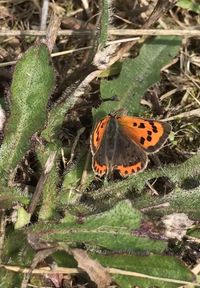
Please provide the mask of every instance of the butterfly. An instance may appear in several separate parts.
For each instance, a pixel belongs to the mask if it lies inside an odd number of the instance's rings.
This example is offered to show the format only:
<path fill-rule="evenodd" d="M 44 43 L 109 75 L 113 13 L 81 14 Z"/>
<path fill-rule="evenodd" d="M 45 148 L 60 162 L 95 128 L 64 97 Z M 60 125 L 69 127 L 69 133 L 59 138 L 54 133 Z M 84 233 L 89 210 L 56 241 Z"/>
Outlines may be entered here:
<path fill-rule="evenodd" d="M 148 161 L 147 155 L 154 153 L 160 149 L 166 141 L 171 130 L 171 126 L 167 123 L 151 119 L 146 119 L 124 115 L 110 114 L 98 122 L 91 136 L 91 151 L 93 156 L 92 165 L 95 174 L 101 177 L 117 170 L 121 176 L 125 177 L 135 173 L 143 171 L 146 168 Z"/>

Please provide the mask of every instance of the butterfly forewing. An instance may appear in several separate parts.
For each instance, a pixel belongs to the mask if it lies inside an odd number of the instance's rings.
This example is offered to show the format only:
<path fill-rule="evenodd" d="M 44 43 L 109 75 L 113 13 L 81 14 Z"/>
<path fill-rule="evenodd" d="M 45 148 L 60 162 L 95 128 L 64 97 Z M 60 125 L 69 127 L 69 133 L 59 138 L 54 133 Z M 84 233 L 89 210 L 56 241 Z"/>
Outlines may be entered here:
<path fill-rule="evenodd" d="M 106 148 L 105 144 L 106 130 L 108 129 L 109 119 L 110 121 L 110 117 L 108 114 L 108 116 L 98 122 L 93 132 L 91 139 L 91 150 L 93 155 L 92 166 L 95 173 L 96 174 L 101 177 L 105 174 L 106 174 L 109 168 L 108 169 L 108 164 L 106 159 Z"/>
<path fill-rule="evenodd" d="M 153 120 L 134 117 L 128 116 L 118 116 L 117 119 L 119 123 L 121 129 L 125 135 L 126 135 L 147 153 L 153 153 L 159 150 L 165 142 L 166 141 L 171 130 L 171 126 L 167 123 L 160 121 Z"/>
<path fill-rule="evenodd" d="M 105 130 L 110 119 L 110 116 L 106 116 L 105 118 L 99 121 L 94 129 L 91 139 L 91 149 L 93 154 L 98 150 L 102 142 L 102 139 L 104 135 L 105 131 Z"/>

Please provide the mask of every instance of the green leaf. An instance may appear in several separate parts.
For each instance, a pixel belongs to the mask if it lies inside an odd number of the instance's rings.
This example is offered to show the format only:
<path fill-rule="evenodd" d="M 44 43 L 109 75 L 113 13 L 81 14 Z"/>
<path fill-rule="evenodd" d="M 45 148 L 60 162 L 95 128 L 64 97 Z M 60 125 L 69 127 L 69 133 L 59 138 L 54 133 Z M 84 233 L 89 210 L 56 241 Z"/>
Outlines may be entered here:
<path fill-rule="evenodd" d="M 23 267 L 30 267 L 31 264 L 35 253 L 31 247 L 27 243 L 26 235 L 20 230 L 14 230 L 10 225 L 6 230 L 6 234 L 2 251 L 1 260 L 4 265 L 9 265 Z M 0 272 L 0 287 L 5 288 L 17 287 L 21 287 L 21 283 L 23 278 L 23 274 L 9 271 L 1 267 Z"/>
<path fill-rule="evenodd" d="M 109 185 L 94 191 L 90 194 L 96 202 L 101 202 L 101 206 L 113 205 L 113 202 L 117 199 L 126 197 L 126 193 L 130 193 L 130 186 L 133 191 L 137 191 L 136 198 L 133 193 L 134 207 L 139 210 L 144 209 L 154 216 L 157 214 L 162 215 L 170 214 L 174 212 L 185 213 L 192 219 L 196 219 L 198 222 L 200 215 L 200 186 L 195 188 L 193 187 L 187 190 L 182 188 L 185 186 L 185 181 L 199 178 L 199 173 L 200 153 L 198 153 L 179 165 L 171 165 L 165 166 L 161 169 L 150 170 L 150 169 L 138 174 L 129 177 L 123 181 L 109 183 Z M 152 197 L 149 193 L 144 194 L 143 192 L 147 181 L 154 180 L 162 176 L 169 178 L 171 182 L 175 184 L 174 190 L 164 196 L 156 197 Z M 109 194 L 109 203 L 107 198 Z M 168 206 L 162 205 L 167 203 Z M 159 204 L 160 208 L 156 207 Z"/>
<path fill-rule="evenodd" d="M 0 273 L 0 287 L 4 288 L 19 287 L 21 286 L 22 278 L 23 280 L 23 275 L 19 273 L 9 271 L 3 268 L 1 268 Z"/>
<path fill-rule="evenodd" d="M 68 254 L 63 251 L 58 251 L 54 253 L 51 256 L 54 260 L 55 261 L 57 266 L 64 267 L 73 268 L 77 268 L 77 263 L 73 256 Z"/>
<path fill-rule="evenodd" d="M 46 118 L 46 110 L 47 102 L 54 85 L 54 72 L 50 62 L 50 57 L 48 49 L 45 44 L 40 44 L 40 45 L 30 48 L 17 63 L 13 77 L 11 89 L 12 94 L 11 97 L 11 105 L 10 109 L 11 115 L 6 124 L 4 140 L 0 150 L 0 173 L 1 177 L 16 167 L 16 166 L 23 157 L 29 147 L 31 136 L 44 126 Z"/>
<path fill-rule="evenodd" d="M 99 110 L 107 114 L 115 110 L 122 108 L 126 109 L 130 114 L 139 114 L 141 111 L 140 100 L 148 88 L 158 81 L 160 80 L 160 72 L 161 68 L 170 62 L 177 54 L 179 50 L 181 42 L 180 38 L 173 36 L 167 37 L 158 37 L 151 40 L 143 44 L 139 55 L 134 59 L 127 59 L 123 64 L 121 72 L 119 77 L 115 79 L 110 81 L 106 80 L 102 80 L 100 88 L 101 92 L 101 95 L 103 99 L 111 97 L 116 95 L 119 101 L 107 101 L 102 104 Z"/>
<path fill-rule="evenodd" d="M 122 66 L 122 62 L 118 61 L 117 61 L 106 69 L 102 71 L 100 75 L 99 74 L 98 78 L 102 78 L 114 76 L 118 75 L 120 73 Z"/>
<path fill-rule="evenodd" d="M 22 230 L 12 230 L 12 228 L 10 228 L 6 230 L 6 235 L 3 248 L 2 262 L 5 264 L 14 265 L 18 265 L 24 267 L 29 266 L 31 263 L 35 252 L 33 250 L 28 244 L 27 246 L 27 239 L 25 233 L 24 234 Z"/>
<path fill-rule="evenodd" d="M 57 163 L 60 159 L 61 158 L 60 151 L 58 151 L 52 167 L 49 173 L 47 174 L 46 179 L 43 185 L 42 198 L 42 204 L 39 213 L 39 219 L 42 220 L 47 220 L 52 219 L 55 215 L 56 205 L 57 189 L 59 181 L 59 175 L 58 170 Z M 58 149 L 56 145 L 50 144 L 48 144 L 44 146 L 40 144 L 36 146 L 36 149 L 37 157 L 42 167 L 42 169 L 44 172 L 46 163 L 50 155 L 54 154 Z"/>
<path fill-rule="evenodd" d="M 150 214 L 154 214 L 159 213 L 159 215 L 164 215 L 169 214 L 174 212 L 179 213 L 187 213 L 187 215 L 193 219 L 199 220 L 200 214 L 200 209 L 198 204 L 200 203 L 200 189 L 198 186 L 198 188 L 190 190 L 185 190 L 180 188 L 176 188 L 170 193 L 162 197 L 155 198 L 146 196 L 138 198 L 135 202 L 135 206 L 139 209 L 153 206 L 160 205 L 160 209 L 156 209 L 156 208 L 149 211 Z M 162 207 L 163 202 L 164 203 L 168 203 L 168 207 Z"/>
<path fill-rule="evenodd" d="M 100 48 L 104 48 L 106 44 L 108 36 L 109 17 L 110 8 L 109 5 L 109 1 L 111 4 L 111 1 L 107 0 L 102 0 L 101 2 L 100 0 L 101 8 L 101 14 L 100 29 L 99 42 Z"/>
<path fill-rule="evenodd" d="M 154 287 L 164 287 L 168 288 L 175 287 L 180 287 L 181 283 L 177 284 L 172 284 L 173 280 L 186 281 L 194 281 L 194 275 L 178 260 L 172 257 L 167 256 L 155 255 L 142 256 L 126 255 L 116 255 L 108 256 L 93 254 L 93 258 L 97 259 L 101 264 L 107 267 L 121 269 L 124 271 L 135 272 L 139 273 L 146 274 L 140 277 L 119 275 L 115 274 L 113 277 L 121 287 L 130 287 L 137 286 L 145 288 Z M 164 278 L 159 280 L 153 279 L 153 277 Z M 152 279 L 149 279 L 148 276 L 152 276 Z M 169 282 L 165 281 L 166 277 Z M 170 283 L 170 278 L 172 280 Z"/>
<path fill-rule="evenodd" d="M 85 211 L 84 205 L 82 202 L 81 204 L 79 200 L 81 196 L 79 189 L 77 190 L 78 186 L 80 185 L 80 181 L 85 167 L 86 159 L 88 152 L 89 151 L 83 148 L 82 149 L 81 153 L 77 156 L 75 163 L 71 166 L 69 170 L 64 176 L 64 177 L 61 189 L 58 196 L 60 205 L 61 205 L 73 214 L 79 215 L 77 214 L 85 215 L 83 208 Z M 86 181 L 85 182 L 81 184 L 81 191 L 82 191 L 87 188 L 89 184 L 93 177 L 93 173 L 88 172 Z M 87 206 L 86 209 L 87 211 Z"/>
<path fill-rule="evenodd" d="M 26 205 L 28 204 L 30 199 L 25 195 L 21 195 L 21 191 L 19 188 L 15 187 L 9 188 L 11 187 L 5 187 L 1 186 L 0 195 L 0 209 L 8 209 L 12 206 L 13 202 L 19 202 L 22 204 Z M 3 180 L 2 178 L 1 181 Z"/>
<path fill-rule="evenodd" d="M 46 241 L 55 241 L 75 245 L 82 242 L 94 248 L 99 247 L 107 249 L 125 251 L 150 251 L 160 253 L 166 248 L 166 243 L 163 241 L 156 241 L 143 237 L 137 237 L 132 235 L 133 230 L 139 227 L 141 219 L 141 215 L 138 211 L 133 209 L 129 201 L 122 201 L 109 211 L 100 214 L 87 217 L 83 224 L 78 224 L 75 217 L 67 215 L 64 223 L 55 225 L 38 225 L 29 233 L 34 233 L 34 237 L 38 237 Z"/>
<path fill-rule="evenodd" d="M 188 235 L 192 237 L 200 239 L 200 226 L 199 228 L 198 226 L 190 230 L 187 234 Z"/>
<path fill-rule="evenodd" d="M 194 1 L 190 0 L 179 0 L 176 5 L 179 7 L 192 11 L 196 13 L 200 13 L 200 5 L 194 2 L 196 1 L 192 0 Z"/>
<path fill-rule="evenodd" d="M 26 225 L 30 222 L 31 214 L 27 213 L 27 211 L 22 207 L 20 207 L 17 211 L 17 220 L 15 224 L 15 229 L 19 229 L 25 226 Z"/>
<path fill-rule="evenodd" d="M 59 147 L 61 146 L 61 142 L 58 138 L 58 132 L 59 132 L 64 120 L 66 115 L 70 108 L 72 108 L 76 102 L 78 97 L 73 95 L 73 92 L 65 101 L 58 104 L 54 107 L 52 109 L 49 114 L 48 119 L 48 123 L 47 127 L 43 130 L 41 134 L 44 139 L 45 137 L 45 140 L 54 144 L 58 146 Z"/>

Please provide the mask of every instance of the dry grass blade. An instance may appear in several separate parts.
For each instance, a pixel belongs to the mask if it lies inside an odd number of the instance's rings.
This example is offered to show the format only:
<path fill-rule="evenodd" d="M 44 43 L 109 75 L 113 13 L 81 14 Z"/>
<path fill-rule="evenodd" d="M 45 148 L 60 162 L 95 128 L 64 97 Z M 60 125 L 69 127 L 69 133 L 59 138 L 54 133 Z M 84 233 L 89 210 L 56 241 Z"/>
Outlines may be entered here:
<path fill-rule="evenodd" d="M 52 51 L 57 37 L 58 36 L 59 26 L 60 28 L 61 19 L 60 17 L 55 14 L 57 13 L 53 13 L 51 17 L 49 25 L 47 31 L 46 39 L 46 43 L 48 47 L 50 52 Z"/>
<path fill-rule="evenodd" d="M 36 187 L 34 194 L 32 198 L 29 206 L 28 211 L 31 214 L 33 214 L 38 203 L 38 201 L 42 193 L 44 185 L 47 179 L 48 175 L 51 170 L 53 166 L 54 160 L 55 162 L 56 152 L 52 152 L 49 156 L 49 157 L 45 165 L 45 170 L 41 175 Z"/>
<path fill-rule="evenodd" d="M 200 30 L 196 29 L 194 28 L 196 27 L 192 27 L 189 29 L 108 29 L 108 35 L 109 37 L 116 36 L 171 36 L 192 37 L 200 37 Z M 46 35 L 48 33 L 45 31 L 39 30 L 35 30 L 31 29 L 33 30 L 0 30 L 0 37 L 7 37 L 34 36 L 38 36 L 42 37 Z M 80 30 L 65 29 L 67 30 L 63 29 L 58 31 L 58 36 L 68 36 L 81 37 L 83 38 L 87 36 L 87 37 L 91 37 L 94 35 L 94 31 L 90 30 L 84 30 L 78 31 Z"/>
<path fill-rule="evenodd" d="M 172 121 L 178 119 L 193 117 L 200 117 L 200 108 L 196 109 L 194 109 L 194 110 L 181 113 L 177 115 L 176 115 L 163 119 L 163 121 Z"/>
<path fill-rule="evenodd" d="M 46 25 L 48 13 L 49 4 L 49 0 L 43 0 L 43 4 L 41 14 L 41 19 L 40 30 L 44 30 L 46 29 Z"/>
<path fill-rule="evenodd" d="M 5 212 L 6 211 L 2 210 L 0 215 L 1 219 L 0 226 L 0 262 L 2 262 L 3 249 L 4 245 L 5 235 L 6 221 L 6 217 Z"/>
<path fill-rule="evenodd" d="M 158 277 L 140 273 L 132 271 L 127 271 L 119 269 L 113 268 L 108 268 L 107 270 L 108 272 L 114 275 L 123 275 L 148 279 L 153 279 L 163 281 L 169 283 L 173 283 L 185 285 L 192 285 L 192 287 L 199 287 L 200 285 L 197 283 L 173 279 Z M 84 270 L 73 268 L 59 267 L 52 270 L 48 267 L 43 267 L 39 269 L 33 269 L 31 274 L 77 274 L 82 272 Z M 0 267 L 4 268 L 7 270 L 15 272 L 27 273 L 29 272 L 29 268 L 22 268 L 18 266 L 5 265 L 1 265 Z M 199 267 L 200 265 L 197 265 L 194 270 L 195 270 L 194 273 L 200 269 Z"/>

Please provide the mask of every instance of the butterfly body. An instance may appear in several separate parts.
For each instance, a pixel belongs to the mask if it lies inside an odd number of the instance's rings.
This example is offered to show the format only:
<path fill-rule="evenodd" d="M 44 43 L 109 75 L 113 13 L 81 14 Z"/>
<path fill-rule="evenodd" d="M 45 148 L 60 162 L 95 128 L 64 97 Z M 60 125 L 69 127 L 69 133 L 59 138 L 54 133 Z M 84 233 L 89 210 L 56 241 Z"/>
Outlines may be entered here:
<path fill-rule="evenodd" d="M 93 169 L 96 174 L 101 177 L 105 174 L 107 174 L 116 170 L 123 178 L 131 174 L 136 173 L 145 169 L 148 162 L 147 154 L 156 152 L 165 142 L 171 129 L 169 124 L 159 121 L 127 116 L 108 115 L 97 124 L 93 132 L 91 139 L 91 148 L 93 156 Z"/>

